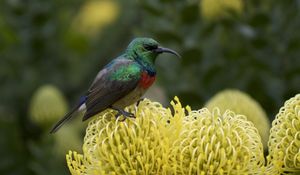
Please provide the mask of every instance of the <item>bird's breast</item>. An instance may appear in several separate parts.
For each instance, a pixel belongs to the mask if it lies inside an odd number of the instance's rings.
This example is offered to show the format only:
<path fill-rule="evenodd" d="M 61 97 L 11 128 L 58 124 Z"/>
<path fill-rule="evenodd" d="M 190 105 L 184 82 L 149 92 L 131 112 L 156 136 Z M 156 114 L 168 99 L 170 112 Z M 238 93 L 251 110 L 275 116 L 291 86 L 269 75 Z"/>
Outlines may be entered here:
<path fill-rule="evenodd" d="M 139 82 L 139 86 L 144 89 L 148 89 L 153 83 L 155 80 L 155 75 L 149 75 L 147 71 L 143 71 L 141 74 L 141 78 Z"/>
<path fill-rule="evenodd" d="M 124 97 L 113 104 L 113 106 L 117 107 L 122 109 L 123 108 L 132 104 L 136 102 L 143 96 L 146 91 L 146 89 L 142 88 L 139 86 L 137 87 L 132 91 Z"/>

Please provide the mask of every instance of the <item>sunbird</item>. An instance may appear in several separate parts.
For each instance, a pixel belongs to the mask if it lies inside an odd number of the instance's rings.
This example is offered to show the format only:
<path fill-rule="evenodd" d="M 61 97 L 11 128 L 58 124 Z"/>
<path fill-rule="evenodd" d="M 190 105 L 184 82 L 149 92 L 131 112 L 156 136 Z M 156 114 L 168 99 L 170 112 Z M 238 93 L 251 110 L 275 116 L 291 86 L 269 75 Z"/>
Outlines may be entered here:
<path fill-rule="evenodd" d="M 74 116 L 78 111 L 84 111 L 83 121 L 84 121 L 97 114 L 109 108 L 117 111 L 116 118 L 122 115 L 126 118 L 128 117 L 135 118 L 134 114 L 125 111 L 124 108 L 139 101 L 142 96 L 153 83 L 155 81 L 156 75 L 155 61 L 158 55 L 165 53 L 170 53 L 180 57 L 178 53 L 168 48 L 161 47 L 158 42 L 151 38 L 136 38 L 132 40 L 123 54 L 114 59 L 103 68 L 99 72 L 86 93 L 80 99 L 78 104 L 59 121 L 55 124 L 50 133 L 54 133 L 66 122 Z"/>

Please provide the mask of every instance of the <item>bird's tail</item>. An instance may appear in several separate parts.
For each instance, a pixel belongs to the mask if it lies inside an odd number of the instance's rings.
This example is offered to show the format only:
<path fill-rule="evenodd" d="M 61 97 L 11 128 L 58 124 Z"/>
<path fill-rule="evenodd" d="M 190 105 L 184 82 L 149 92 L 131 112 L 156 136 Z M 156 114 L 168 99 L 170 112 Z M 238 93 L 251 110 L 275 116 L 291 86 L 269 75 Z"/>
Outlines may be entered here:
<path fill-rule="evenodd" d="M 50 132 L 51 134 L 54 133 L 62 127 L 63 125 L 64 124 L 71 119 L 78 110 L 80 108 L 81 104 L 80 104 L 76 106 L 68 113 L 60 120 L 54 125 Z"/>

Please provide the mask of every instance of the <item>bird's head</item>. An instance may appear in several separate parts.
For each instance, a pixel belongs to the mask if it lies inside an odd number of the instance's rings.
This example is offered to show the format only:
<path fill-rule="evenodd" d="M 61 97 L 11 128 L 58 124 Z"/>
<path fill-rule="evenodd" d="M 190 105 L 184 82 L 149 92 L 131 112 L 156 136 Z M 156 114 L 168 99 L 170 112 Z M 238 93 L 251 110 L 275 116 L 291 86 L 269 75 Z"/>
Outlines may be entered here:
<path fill-rule="evenodd" d="M 139 59 L 142 61 L 144 61 L 149 62 L 154 64 L 155 61 L 158 55 L 164 53 L 170 53 L 175 55 L 178 57 L 180 57 L 180 55 L 176 52 L 170 49 L 162 47 L 160 45 L 158 42 L 151 38 L 135 38 L 135 39 L 131 41 L 131 42 L 128 46 L 126 52 L 129 56 L 135 59 Z"/>

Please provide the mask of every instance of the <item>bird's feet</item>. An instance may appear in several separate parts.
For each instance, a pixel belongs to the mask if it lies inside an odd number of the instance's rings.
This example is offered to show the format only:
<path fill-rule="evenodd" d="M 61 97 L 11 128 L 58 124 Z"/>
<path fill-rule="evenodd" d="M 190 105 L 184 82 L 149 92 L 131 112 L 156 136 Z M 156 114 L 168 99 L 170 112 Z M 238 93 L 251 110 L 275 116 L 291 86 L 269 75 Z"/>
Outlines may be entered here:
<path fill-rule="evenodd" d="M 118 113 L 114 116 L 117 118 L 119 118 L 121 115 L 125 117 L 121 120 L 119 121 L 125 121 L 127 117 L 128 118 L 136 118 L 134 114 L 129 112 L 127 112 L 122 109 L 121 109 L 114 107 L 111 106 L 110 108 L 116 110 L 117 112 Z"/>

